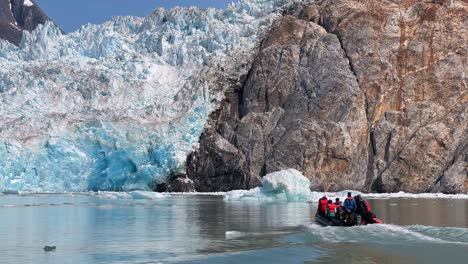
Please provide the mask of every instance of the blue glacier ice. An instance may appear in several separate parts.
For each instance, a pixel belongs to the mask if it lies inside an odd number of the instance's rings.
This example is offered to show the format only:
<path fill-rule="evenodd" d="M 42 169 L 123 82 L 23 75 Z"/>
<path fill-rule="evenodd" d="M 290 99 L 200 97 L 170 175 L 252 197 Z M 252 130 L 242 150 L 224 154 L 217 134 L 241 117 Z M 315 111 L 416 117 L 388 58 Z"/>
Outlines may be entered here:
<path fill-rule="evenodd" d="M 225 193 L 224 198 L 225 201 L 236 201 L 236 200 L 269 202 L 284 201 L 290 202 L 303 201 L 308 201 L 310 198 L 310 180 L 305 177 L 302 173 L 294 169 L 289 169 L 268 174 L 261 179 L 262 186 L 249 190 L 236 190 Z"/>
<path fill-rule="evenodd" d="M 32 33 L 25 32 L 19 48 L 0 40 L 0 192 L 60 192 L 149 190 L 152 184 L 163 182 L 170 173 L 183 172 L 187 155 L 197 147 L 197 142 L 209 115 L 216 107 L 223 90 L 212 93 L 213 79 L 217 68 L 235 68 L 238 63 L 252 56 L 259 40 L 284 8 L 301 0 L 242 0 L 224 10 L 191 8 L 157 9 L 147 17 L 117 17 L 101 25 L 86 25 L 76 32 L 64 35 L 51 23 L 40 26 Z M 232 71 L 240 76 L 245 72 Z"/>

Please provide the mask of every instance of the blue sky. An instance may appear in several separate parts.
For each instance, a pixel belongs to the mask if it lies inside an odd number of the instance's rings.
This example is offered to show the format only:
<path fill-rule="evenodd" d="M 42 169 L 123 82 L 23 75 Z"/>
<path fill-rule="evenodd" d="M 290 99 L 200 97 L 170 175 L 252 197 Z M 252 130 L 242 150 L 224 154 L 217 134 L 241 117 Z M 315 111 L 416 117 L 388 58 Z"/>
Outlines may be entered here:
<path fill-rule="evenodd" d="M 61 28 L 67 32 L 75 31 L 82 25 L 88 23 L 98 24 L 108 20 L 114 16 L 130 15 L 139 16 L 146 16 L 159 7 L 170 8 L 176 6 L 188 6 L 211 7 L 222 8 L 226 7 L 228 3 L 235 2 L 235 0 L 35 0 L 48 16 L 56 22 Z"/>

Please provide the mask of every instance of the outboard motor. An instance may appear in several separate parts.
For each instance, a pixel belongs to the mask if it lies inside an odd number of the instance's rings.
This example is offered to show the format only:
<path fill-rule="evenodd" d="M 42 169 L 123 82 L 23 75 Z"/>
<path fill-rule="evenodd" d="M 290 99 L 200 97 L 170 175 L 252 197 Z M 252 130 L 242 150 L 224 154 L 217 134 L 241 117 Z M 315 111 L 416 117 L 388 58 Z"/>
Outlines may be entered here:
<path fill-rule="evenodd" d="M 356 225 L 362 225 L 362 216 L 358 214 L 356 214 L 356 219 L 355 217 L 356 221 Z"/>

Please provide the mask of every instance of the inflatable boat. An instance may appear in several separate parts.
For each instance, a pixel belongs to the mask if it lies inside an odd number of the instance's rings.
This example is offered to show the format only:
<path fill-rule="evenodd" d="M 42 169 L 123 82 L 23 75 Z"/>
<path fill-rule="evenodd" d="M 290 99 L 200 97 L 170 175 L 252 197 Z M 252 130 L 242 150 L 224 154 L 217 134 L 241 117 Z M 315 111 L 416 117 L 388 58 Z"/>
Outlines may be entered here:
<path fill-rule="evenodd" d="M 355 214 L 354 218 L 352 221 L 348 221 L 342 216 L 338 216 L 334 218 L 330 218 L 320 213 L 316 213 L 315 217 L 315 221 L 319 224 L 323 226 L 356 226 L 372 224 L 383 224 L 384 222 L 371 213 L 366 214 L 368 215 L 362 216 L 358 214 Z"/>

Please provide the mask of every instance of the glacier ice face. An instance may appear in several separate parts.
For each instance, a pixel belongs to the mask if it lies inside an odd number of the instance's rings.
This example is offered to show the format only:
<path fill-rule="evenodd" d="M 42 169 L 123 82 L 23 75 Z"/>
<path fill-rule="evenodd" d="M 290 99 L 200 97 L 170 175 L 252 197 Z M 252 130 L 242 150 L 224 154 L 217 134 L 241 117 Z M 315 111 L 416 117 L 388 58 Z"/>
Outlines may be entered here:
<path fill-rule="evenodd" d="M 116 191 L 149 190 L 152 184 L 163 182 L 169 174 L 183 171 L 187 154 L 195 148 L 208 116 L 216 106 L 219 95 L 211 91 L 209 78 L 204 78 L 202 73 L 213 71 L 229 63 L 230 67 L 252 55 L 257 41 L 285 7 L 301 0 L 242 0 L 224 10 L 188 8 L 158 9 L 146 18 L 132 17 L 118 17 L 101 25 L 86 25 L 76 32 L 64 36 L 51 22 L 41 26 L 31 33 L 25 32 L 20 48 L 0 40 L 0 191 L 45 192 L 69 192 L 108 190 Z"/>
<path fill-rule="evenodd" d="M 262 187 L 258 187 L 250 190 L 238 190 L 227 192 L 224 197 L 225 201 L 239 200 L 256 201 L 266 201 L 270 202 L 279 201 L 286 201 L 290 202 L 299 201 L 305 201 L 309 200 L 311 192 L 309 187 L 310 183 L 309 179 L 302 175 L 302 173 L 294 169 L 289 169 L 268 174 L 261 179 Z"/>

